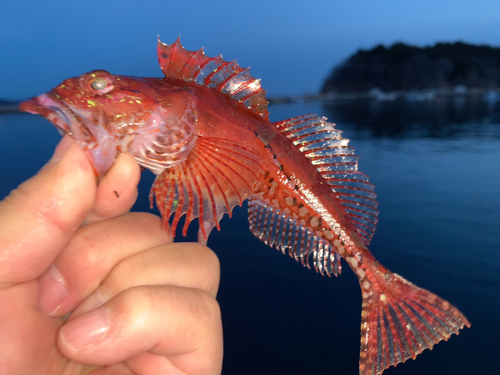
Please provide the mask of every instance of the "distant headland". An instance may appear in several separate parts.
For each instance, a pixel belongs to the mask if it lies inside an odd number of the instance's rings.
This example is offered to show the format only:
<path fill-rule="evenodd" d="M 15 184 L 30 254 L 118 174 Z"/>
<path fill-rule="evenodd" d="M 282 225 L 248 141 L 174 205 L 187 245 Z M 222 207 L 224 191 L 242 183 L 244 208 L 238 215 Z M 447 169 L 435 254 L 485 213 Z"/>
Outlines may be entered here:
<path fill-rule="evenodd" d="M 461 42 L 451 43 L 438 43 L 432 46 L 418 47 L 399 42 L 387 47 L 379 45 L 369 50 L 360 49 L 340 64 L 333 68 L 331 72 L 326 78 L 321 89 L 321 94 L 336 93 L 359 93 L 368 92 L 375 88 L 383 92 L 389 92 L 435 90 L 456 90 L 460 91 L 469 90 L 492 90 L 500 88 L 500 48 L 483 45 L 474 45 Z"/>

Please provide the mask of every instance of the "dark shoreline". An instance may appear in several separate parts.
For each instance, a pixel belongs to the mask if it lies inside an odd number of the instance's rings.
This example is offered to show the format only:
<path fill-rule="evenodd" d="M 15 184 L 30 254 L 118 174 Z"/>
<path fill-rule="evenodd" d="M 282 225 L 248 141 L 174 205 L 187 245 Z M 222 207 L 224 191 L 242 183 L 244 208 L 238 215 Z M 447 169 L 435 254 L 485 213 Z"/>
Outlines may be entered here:
<path fill-rule="evenodd" d="M 11 113 L 20 113 L 19 106 L 22 101 L 21 101 L 20 101 L 0 100 L 0 114 Z"/>
<path fill-rule="evenodd" d="M 500 88 L 492 89 L 469 89 L 463 86 L 458 86 L 453 89 L 447 90 L 440 89 L 432 90 L 419 90 L 401 91 L 385 92 L 377 88 L 374 88 L 367 92 L 350 92 L 319 94 L 309 94 L 293 96 L 271 97 L 267 98 L 270 104 L 281 104 L 301 102 L 324 101 L 338 101 L 363 100 L 392 101 L 398 99 L 402 99 L 408 101 L 429 101 L 439 99 L 466 97 L 474 97 L 481 96 L 488 101 L 500 101 Z"/>

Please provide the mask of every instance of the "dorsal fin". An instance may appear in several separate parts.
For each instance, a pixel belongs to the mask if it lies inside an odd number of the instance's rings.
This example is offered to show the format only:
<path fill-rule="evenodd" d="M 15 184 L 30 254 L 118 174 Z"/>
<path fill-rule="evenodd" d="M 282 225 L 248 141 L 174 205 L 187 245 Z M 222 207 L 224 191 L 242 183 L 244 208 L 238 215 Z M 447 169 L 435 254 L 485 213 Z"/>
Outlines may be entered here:
<path fill-rule="evenodd" d="M 334 124 L 326 122 L 326 118 L 313 115 L 306 115 L 274 123 L 278 129 L 290 139 L 311 162 L 326 180 L 342 204 L 348 216 L 352 219 L 363 242 L 368 245 L 374 233 L 378 219 L 377 203 L 375 199 L 374 186 L 368 182 L 368 176 L 358 171 L 358 161 L 359 157 L 354 154 L 354 149 L 348 146 L 349 140 L 341 137 L 342 132 L 335 128 Z"/>
<path fill-rule="evenodd" d="M 223 61 L 222 55 L 212 58 L 206 56 L 202 48 L 197 51 L 188 51 L 181 45 L 180 36 L 174 43 L 169 45 L 162 43 L 158 38 L 158 57 L 160 66 L 165 76 L 199 84 L 212 88 L 221 92 L 243 104 L 249 109 L 264 119 L 268 119 L 269 113 L 267 109 L 268 102 L 265 97 L 266 91 L 262 89 L 259 79 L 255 79 L 250 75 L 249 68 L 243 68 L 238 65 L 235 60 L 231 62 Z"/>

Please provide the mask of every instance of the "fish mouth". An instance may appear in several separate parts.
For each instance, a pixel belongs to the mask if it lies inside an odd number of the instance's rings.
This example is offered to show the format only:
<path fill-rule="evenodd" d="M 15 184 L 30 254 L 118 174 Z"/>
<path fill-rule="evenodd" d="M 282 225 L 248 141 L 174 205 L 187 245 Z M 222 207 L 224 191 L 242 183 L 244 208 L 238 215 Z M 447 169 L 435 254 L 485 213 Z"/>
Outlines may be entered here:
<path fill-rule="evenodd" d="M 21 111 L 42 116 L 54 125 L 61 135 L 68 134 L 83 151 L 91 163 L 95 173 L 98 178 L 104 175 L 113 164 L 116 159 L 123 151 L 124 147 L 118 147 L 115 139 L 109 135 L 102 124 L 96 124 L 82 115 L 76 108 L 72 108 L 58 98 L 52 96 L 49 92 L 22 102 L 19 107 Z"/>
<path fill-rule="evenodd" d="M 53 124 L 61 135 L 67 134 L 71 135 L 70 125 L 71 121 L 67 113 L 68 109 L 64 110 L 61 104 L 56 101 L 51 99 L 47 94 L 44 94 L 25 101 L 20 104 L 20 111 L 42 116 Z"/>

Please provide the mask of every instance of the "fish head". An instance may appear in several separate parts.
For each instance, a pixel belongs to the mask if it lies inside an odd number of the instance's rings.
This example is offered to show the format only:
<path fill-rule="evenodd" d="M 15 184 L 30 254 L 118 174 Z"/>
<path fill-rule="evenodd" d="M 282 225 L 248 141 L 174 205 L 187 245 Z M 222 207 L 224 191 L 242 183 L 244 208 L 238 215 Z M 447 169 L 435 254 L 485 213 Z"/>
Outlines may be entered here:
<path fill-rule="evenodd" d="M 51 91 L 23 102 L 20 107 L 22 111 L 43 116 L 54 125 L 62 135 L 69 134 L 85 153 L 91 162 L 98 177 L 102 176 L 111 166 L 119 155 L 127 151 L 136 134 L 147 125 L 151 123 L 151 118 L 160 105 L 156 99 L 153 79 L 122 76 L 113 75 L 104 70 L 96 70 L 77 77 L 67 79 Z M 150 131 L 156 131 L 150 127 Z"/>

